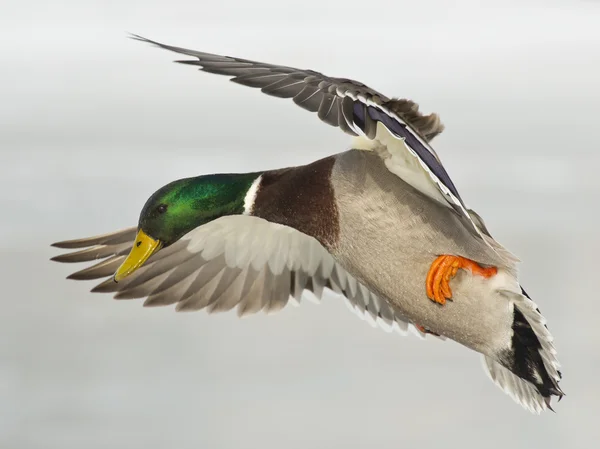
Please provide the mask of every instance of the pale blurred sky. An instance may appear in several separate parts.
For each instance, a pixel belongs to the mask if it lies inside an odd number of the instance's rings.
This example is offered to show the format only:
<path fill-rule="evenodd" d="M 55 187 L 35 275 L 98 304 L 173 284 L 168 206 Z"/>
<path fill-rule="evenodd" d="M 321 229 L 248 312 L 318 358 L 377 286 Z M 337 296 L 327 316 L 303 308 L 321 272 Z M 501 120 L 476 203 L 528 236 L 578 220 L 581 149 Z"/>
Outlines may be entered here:
<path fill-rule="evenodd" d="M 600 103 L 600 1 L 377 1 L 228 2 L 184 1 L 3 1 L 0 18 L 0 228 L 0 266 L 4 288 L 0 346 L 0 447 L 15 448 L 301 448 L 419 447 L 424 448 L 590 448 L 599 441 L 598 416 L 600 360 L 595 288 L 600 218 L 598 207 L 600 155 L 595 134 Z M 464 198 L 483 215 L 493 234 L 522 259 L 521 280 L 547 317 L 564 365 L 566 398 L 557 406 L 558 415 L 530 416 L 492 385 L 482 372 L 477 355 L 455 344 L 396 337 L 373 330 L 353 317 L 332 297 L 319 307 L 308 305 L 273 316 L 238 320 L 234 315 L 176 314 L 170 309 L 145 310 L 136 302 L 118 302 L 88 292 L 90 285 L 63 280 L 73 268 L 50 263 L 50 242 L 104 232 L 135 224 L 142 204 L 154 190 L 172 179 L 204 173 L 246 171 L 301 164 L 348 148 L 349 138 L 290 103 L 171 62 L 177 56 L 125 38 L 128 32 L 189 48 L 305 68 L 359 80 L 391 96 L 409 97 L 441 115 L 447 129 L 434 144 Z"/>

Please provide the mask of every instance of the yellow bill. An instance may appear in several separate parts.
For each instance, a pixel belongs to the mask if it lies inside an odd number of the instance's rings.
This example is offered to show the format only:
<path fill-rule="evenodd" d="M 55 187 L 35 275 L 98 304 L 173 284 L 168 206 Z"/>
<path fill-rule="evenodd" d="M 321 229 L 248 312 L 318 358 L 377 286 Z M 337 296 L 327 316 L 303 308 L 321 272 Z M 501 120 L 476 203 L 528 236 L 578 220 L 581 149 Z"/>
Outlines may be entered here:
<path fill-rule="evenodd" d="M 133 273 L 139 268 L 156 252 L 163 246 L 161 242 L 150 237 L 140 229 L 137 234 L 134 244 L 128 256 L 115 273 L 114 278 L 116 283 Z"/>

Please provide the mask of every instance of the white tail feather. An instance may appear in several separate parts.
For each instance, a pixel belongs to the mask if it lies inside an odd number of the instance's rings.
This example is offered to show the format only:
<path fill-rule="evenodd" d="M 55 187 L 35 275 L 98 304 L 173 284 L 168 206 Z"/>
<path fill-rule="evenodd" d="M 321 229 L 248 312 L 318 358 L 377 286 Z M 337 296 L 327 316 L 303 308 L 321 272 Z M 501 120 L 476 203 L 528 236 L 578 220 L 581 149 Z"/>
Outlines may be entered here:
<path fill-rule="evenodd" d="M 499 363 L 489 357 L 483 356 L 484 368 L 491 380 L 518 403 L 530 411 L 535 414 L 539 414 L 548 407 L 542 396 L 532 384 L 525 380 L 520 378 Z"/>

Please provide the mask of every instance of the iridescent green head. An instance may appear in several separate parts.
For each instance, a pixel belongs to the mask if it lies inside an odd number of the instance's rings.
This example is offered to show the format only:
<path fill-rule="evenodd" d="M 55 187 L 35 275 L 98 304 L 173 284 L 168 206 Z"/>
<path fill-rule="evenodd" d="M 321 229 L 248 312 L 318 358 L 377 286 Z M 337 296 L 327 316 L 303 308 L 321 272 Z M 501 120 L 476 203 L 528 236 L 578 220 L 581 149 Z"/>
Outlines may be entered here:
<path fill-rule="evenodd" d="M 217 174 L 177 180 L 166 185 L 153 194 L 147 201 L 141 212 L 138 227 L 151 237 L 162 242 L 163 246 L 168 246 L 181 238 L 185 234 L 199 226 L 222 216 L 243 213 L 245 195 L 258 174 Z"/>
<path fill-rule="evenodd" d="M 117 281 L 136 271 L 153 254 L 162 248 L 170 245 L 192 230 L 222 216 L 240 214 L 244 213 L 244 201 L 247 193 L 259 173 L 247 174 L 216 174 L 178 180 L 166 185 L 154 193 L 147 201 L 140 214 L 137 236 L 130 254 L 115 274 L 115 280 Z"/>

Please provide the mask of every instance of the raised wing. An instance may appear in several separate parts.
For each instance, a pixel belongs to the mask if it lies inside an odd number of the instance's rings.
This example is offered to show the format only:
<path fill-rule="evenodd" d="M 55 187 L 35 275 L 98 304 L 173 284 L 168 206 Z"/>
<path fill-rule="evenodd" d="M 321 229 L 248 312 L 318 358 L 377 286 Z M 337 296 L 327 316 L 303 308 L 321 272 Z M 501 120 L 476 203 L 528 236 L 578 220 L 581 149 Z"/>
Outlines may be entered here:
<path fill-rule="evenodd" d="M 391 112 L 399 116 L 424 138 L 429 141 L 444 130 L 437 114 L 424 115 L 420 113 L 418 105 L 410 100 L 402 99 L 389 99 L 380 93 L 359 82 L 350 79 L 329 77 L 316 71 L 264 63 L 239 58 L 217 55 L 163 44 L 132 34 L 133 39 L 149 43 L 168 50 L 193 57 L 198 59 L 175 61 L 183 64 L 199 66 L 202 71 L 229 76 L 233 82 L 251 87 L 258 88 L 266 94 L 282 98 L 292 98 L 297 105 L 311 112 L 317 112 L 320 119 L 326 123 L 340 128 L 345 132 L 353 136 L 362 135 L 365 130 L 357 130 L 352 117 L 353 101 L 342 102 L 345 97 L 352 101 L 354 97 L 382 105 Z M 373 122 L 366 125 L 372 126 Z"/>
<path fill-rule="evenodd" d="M 366 85 L 350 79 L 330 77 L 312 70 L 306 70 L 202 52 L 163 44 L 133 34 L 134 39 L 153 44 L 161 48 L 189 56 L 196 59 L 176 61 L 185 64 L 199 66 L 203 71 L 229 76 L 233 82 L 256 88 L 267 94 L 283 98 L 292 98 L 296 104 L 312 112 L 316 112 L 321 120 L 349 134 L 383 141 L 378 128 L 380 123 L 397 143 L 388 145 L 391 155 L 385 163 L 390 170 L 415 187 L 434 199 L 453 208 L 462 216 L 473 233 L 483 239 L 482 233 L 470 215 L 451 179 L 428 141 L 444 130 L 436 114 L 425 116 L 418 112 L 418 106 L 412 101 L 390 99 Z"/>
<path fill-rule="evenodd" d="M 304 290 L 310 290 L 318 300 L 326 288 L 343 295 L 349 308 L 363 319 L 388 331 L 395 329 L 403 335 L 411 328 L 418 335 L 425 336 L 401 316 L 386 302 L 370 291 L 342 268 L 316 240 L 291 228 L 249 216 L 226 216 L 195 229 L 177 242 L 153 255 L 143 267 L 121 282 L 115 283 L 111 277 L 129 252 L 135 239 L 136 228 L 132 228 L 102 236 L 56 243 L 55 247 L 79 250 L 58 256 L 52 259 L 59 262 L 85 262 L 101 259 L 96 264 L 70 275 L 69 279 L 84 280 L 107 278 L 91 291 L 113 293 L 116 299 L 145 298 L 144 306 L 176 305 L 176 310 L 196 310 L 205 309 L 209 312 L 226 311 L 236 307 L 240 316 L 262 311 L 271 312 L 282 309 L 289 301 L 299 304 Z"/>

